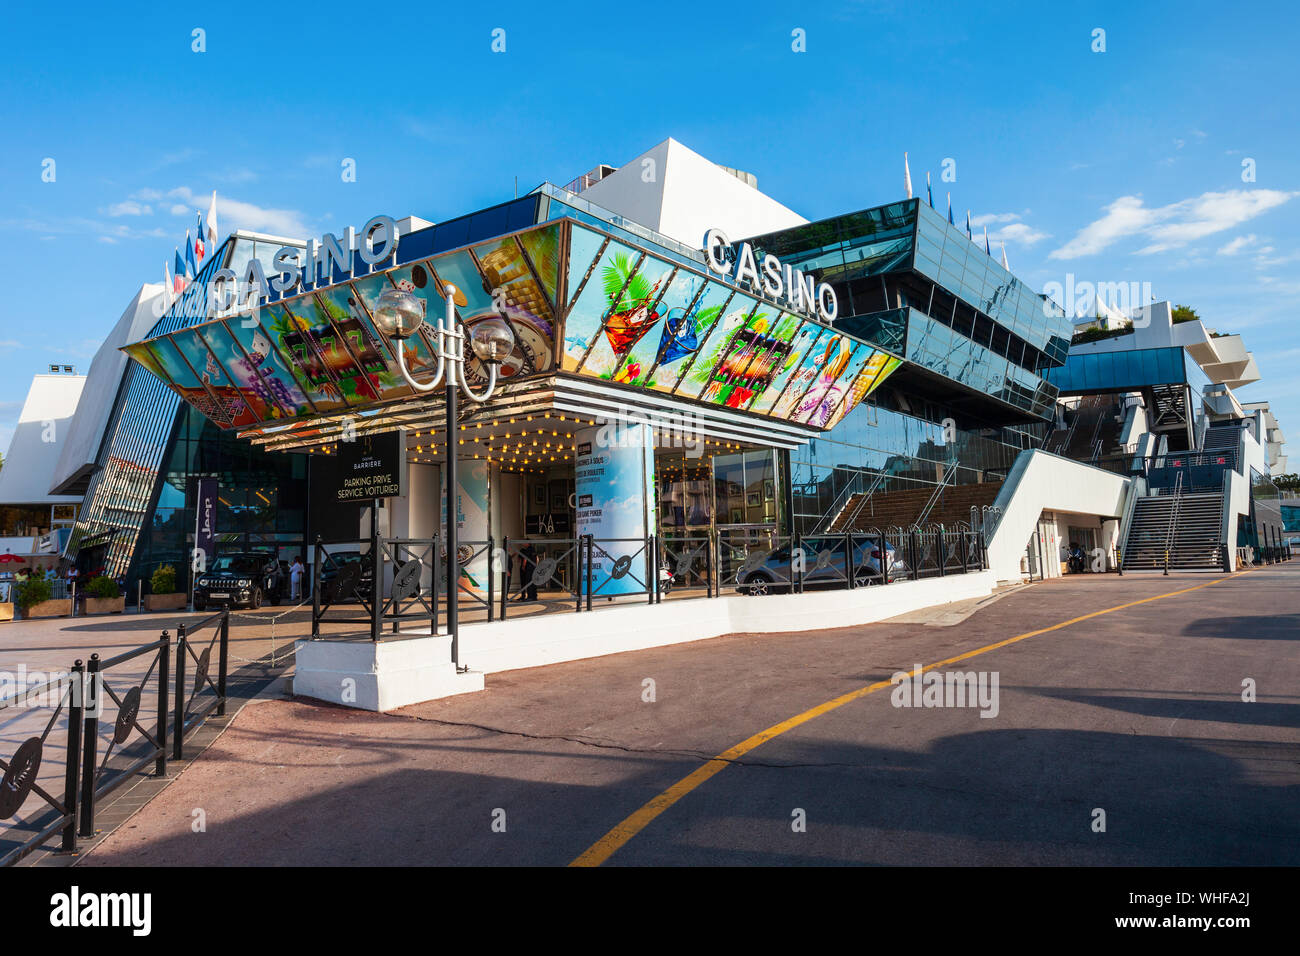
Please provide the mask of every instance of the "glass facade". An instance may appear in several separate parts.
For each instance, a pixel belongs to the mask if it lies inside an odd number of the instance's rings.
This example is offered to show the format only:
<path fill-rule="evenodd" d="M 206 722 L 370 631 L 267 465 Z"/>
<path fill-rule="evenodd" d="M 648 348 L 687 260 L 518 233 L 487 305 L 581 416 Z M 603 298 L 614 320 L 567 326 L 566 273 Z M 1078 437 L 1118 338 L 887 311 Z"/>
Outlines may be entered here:
<path fill-rule="evenodd" d="M 1050 418 L 1057 389 L 1043 380 L 1043 372 L 1065 360 L 1071 329 L 1060 307 L 1030 289 L 957 228 L 920 201 L 913 199 L 756 237 L 752 241 L 759 255 L 767 253 L 832 285 L 839 299 L 840 315 L 835 326 L 899 354 L 977 394 L 987 396 L 1032 418 Z"/>
<path fill-rule="evenodd" d="M 1057 389 L 1034 373 L 1022 368 L 933 319 L 910 310 L 906 358 L 915 364 L 975 390 L 1027 411 L 1040 419 L 1052 415 L 1057 395 Z"/>
<path fill-rule="evenodd" d="M 265 452 L 216 427 L 192 408 L 182 407 L 176 431 L 160 470 L 157 501 L 141 531 L 130 576 L 148 579 L 159 565 L 170 564 L 177 569 L 177 589 L 187 589 L 197 501 L 195 478 L 211 476 L 219 480 L 216 523 L 218 541 L 234 547 L 254 546 L 260 550 L 275 547 L 286 561 L 305 552 L 307 485 L 307 455 Z"/>
<path fill-rule="evenodd" d="M 1046 427 L 1042 425 L 1001 428 L 945 430 L 946 407 L 926 402 L 920 414 L 873 403 L 862 405 L 833 430 L 790 452 L 790 480 L 793 493 L 792 530 L 808 534 L 850 494 L 869 491 L 881 493 L 947 484 L 969 484 L 1002 480 L 1022 450 L 1038 446 Z M 891 390 L 881 394 L 882 402 L 897 397 Z"/>
<path fill-rule="evenodd" d="M 1188 359 L 1182 347 L 1159 348 L 1070 354 L 1064 365 L 1047 371 L 1048 380 L 1064 395 L 1079 395 L 1141 389 L 1152 385 L 1201 384 L 1208 386 L 1209 382 L 1195 362 Z M 1188 367 L 1193 365 L 1202 382 L 1189 380 Z"/>
<path fill-rule="evenodd" d="M 949 224 L 941 213 L 914 199 L 918 212 L 915 270 L 991 319 L 1005 330 L 1017 336 L 1047 356 L 1047 363 L 1035 367 L 1048 367 L 1064 360 L 1069 348 L 1072 329 L 1060 308 L 1021 282 L 961 229 Z"/>
<path fill-rule="evenodd" d="M 190 493 L 180 479 L 186 468 L 225 463 L 205 473 L 219 475 L 233 497 L 226 497 L 233 507 L 222 530 L 250 531 L 246 485 L 272 498 L 298 490 L 292 483 L 301 456 L 265 453 L 231 437 L 217 442 L 217 429 L 209 427 L 201 439 L 197 430 L 204 419 L 191 413 L 177 392 L 137 363 L 127 365 L 103 437 L 94 471 L 66 552 L 87 573 L 98 571 L 130 582 L 149 575 L 158 563 L 174 564 L 179 585 L 188 582 L 189 571 L 184 534 L 184 496 Z M 257 257 L 269 271 L 276 247 L 231 237 L 211 256 L 198 275 L 150 332 L 158 335 L 190 327 L 207 317 L 208 283 L 216 271 L 231 262 Z M 200 385 L 193 363 L 202 362 L 209 378 L 213 374 L 197 341 L 163 355 L 178 375 L 194 376 L 194 385 Z M 287 530 L 300 541 L 304 532 L 300 509 L 275 509 L 277 532 L 288 522 L 297 526 Z"/>

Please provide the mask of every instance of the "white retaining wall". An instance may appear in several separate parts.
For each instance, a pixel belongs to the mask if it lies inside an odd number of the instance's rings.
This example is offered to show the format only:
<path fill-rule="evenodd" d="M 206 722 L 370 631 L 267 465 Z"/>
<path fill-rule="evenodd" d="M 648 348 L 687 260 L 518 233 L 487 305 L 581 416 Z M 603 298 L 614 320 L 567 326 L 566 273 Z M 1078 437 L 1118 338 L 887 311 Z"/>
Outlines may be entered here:
<path fill-rule="evenodd" d="M 705 639 L 733 633 L 772 633 L 841 627 L 870 623 L 926 607 L 990 594 L 997 581 L 993 572 L 983 571 L 848 590 L 815 591 L 800 595 L 728 595 L 710 599 L 666 599 L 662 603 L 613 606 L 591 612 L 546 614 L 499 622 L 461 625 L 460 660 L 474 670 L 491 673 Z"/>

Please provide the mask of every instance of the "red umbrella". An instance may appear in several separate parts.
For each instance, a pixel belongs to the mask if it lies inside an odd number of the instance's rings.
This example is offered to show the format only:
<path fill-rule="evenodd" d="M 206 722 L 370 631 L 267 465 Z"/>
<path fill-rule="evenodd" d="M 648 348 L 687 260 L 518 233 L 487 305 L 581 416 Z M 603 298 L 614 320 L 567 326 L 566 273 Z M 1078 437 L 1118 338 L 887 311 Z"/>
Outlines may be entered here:
<path fill-rule="evenodd" d="M 25 559 L 23 557 L 6 552 L 6 553 L 0 555 L 0 563 L 6 563 L 10 562 L 25 563 Z"/>

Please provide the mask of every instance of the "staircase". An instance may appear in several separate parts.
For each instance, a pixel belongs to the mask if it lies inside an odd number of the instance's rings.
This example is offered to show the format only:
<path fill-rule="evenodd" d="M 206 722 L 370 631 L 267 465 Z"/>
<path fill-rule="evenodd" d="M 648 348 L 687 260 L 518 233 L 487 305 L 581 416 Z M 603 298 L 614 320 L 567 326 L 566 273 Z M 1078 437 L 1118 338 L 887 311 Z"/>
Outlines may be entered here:
<path fill-rule="evenodd" d="M 1222 570 L 1221 527 L 1223 504 L 1222 492 L 1145 497 L 1137 499 L 1122 551 L 1122 566 L 1124 571 L 1164 571 L 1165 551 L 1169 552 L 1169 571 Z"/>
<path fill-rule="evenodd" d="M 829 532 L 865 531 L 871 528 L 885 529 L 890 526 L 907 528 L 915 524 L 934 495 L 935 485 L 920 488 L 853 496 L 830 528 Z M 978 508 L 995 502 L 1003 482 L 951 485 L 944 488 L 924 519 L 927 526 L 941 524 L 951 528 L 959 522 L 969 524 L 972 506 Z"/>
<path fill-rule="evenodd" d="M 1202 452 L 1225 456 L 1227 465 L 1232 467 L 1236 466 L 1236 454 L 1240 439 L 1240 427 L 1235 425 L 1228 426 L 1212 426 L 1206 429 L 1202 443 Z"/>

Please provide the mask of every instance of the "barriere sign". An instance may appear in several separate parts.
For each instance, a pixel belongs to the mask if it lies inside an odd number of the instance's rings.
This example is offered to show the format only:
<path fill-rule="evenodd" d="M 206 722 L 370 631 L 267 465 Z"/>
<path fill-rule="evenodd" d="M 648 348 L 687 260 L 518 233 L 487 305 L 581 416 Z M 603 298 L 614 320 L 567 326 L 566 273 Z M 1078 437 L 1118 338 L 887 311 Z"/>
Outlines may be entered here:
<path fill-rule="evenodd" d="M 397 431 L 358 437 L 353 441 L 339 443 L 337 453 L 315 459 L 312 478 L 313 484 L 319 482 L 327 497 L 339 503 L 365 503 L 374 499 L 406 496 L 406 445 L 403 430 Z"/>
<path fill-rule="evenodd" d="M 784 300 L 794 311 L 817 316 L 829 324 L 836 318 L 838 310 L 837 296 L 833 288 L 827 283 L 816 284 L 814 277 L 804 275 L 801 271 L 781 262 L 775 255 L 765 253 L 760 264 L 750 243 L 742 242 L 735 250 L 734 259 L 729 259 L 726 252 L 734 246 L 722 230 L 714 228 L 706 231 L 704 243 L 705 260 L 711 271 L 738 284 L 745 284 L 775 300 Z"/>

